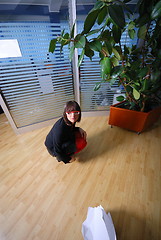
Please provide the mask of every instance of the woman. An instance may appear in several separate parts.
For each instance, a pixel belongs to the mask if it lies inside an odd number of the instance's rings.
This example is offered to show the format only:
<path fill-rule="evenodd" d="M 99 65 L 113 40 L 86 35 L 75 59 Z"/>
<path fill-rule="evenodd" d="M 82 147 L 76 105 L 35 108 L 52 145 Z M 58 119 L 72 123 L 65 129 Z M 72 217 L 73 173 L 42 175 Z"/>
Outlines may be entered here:
<path fill-rule="evenodd" d="M 79 104 L 75 101 L 68 101 L 65 106 L 64 110 L 63 117 L 58 120 L 54 125 L 48 134 L 45 141 L 45 147 L 46 145 L 48 151 L 52 156 L 56 157 L 59 162 L 62 161 L 65 163 L 67 163 L 71 162 L 75 160 L 74 155 L 75 154 L 79 152 L 85 147 L 87 143 L 86 140 L 86 132 L 82 129 L 78 127 L 75 127 L 76 122 L 80 122 L 81 118 L 81 110 Z"/>

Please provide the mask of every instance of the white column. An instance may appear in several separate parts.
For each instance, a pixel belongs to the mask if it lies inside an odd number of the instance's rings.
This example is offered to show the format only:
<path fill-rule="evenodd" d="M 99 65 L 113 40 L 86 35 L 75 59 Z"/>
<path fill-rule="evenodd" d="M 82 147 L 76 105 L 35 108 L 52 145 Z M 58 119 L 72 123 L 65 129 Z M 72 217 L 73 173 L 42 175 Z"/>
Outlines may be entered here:
<path fill-rule="evenodd" d="M 78 60 L 78 52 L 76 48 L 74 53 L 72 62 L 73 66 L 73 70 L 74 86 L 75 99 L 80 105 L 80 96 L 79 81 L 79 77 Z M 76 18 L 76 0 L 68 0 L 69 12 L 70 29 L 72 29 L 73 24 L 75 23 L 75 28 L 74 37 L 77 33 L 77 29 Z"/>

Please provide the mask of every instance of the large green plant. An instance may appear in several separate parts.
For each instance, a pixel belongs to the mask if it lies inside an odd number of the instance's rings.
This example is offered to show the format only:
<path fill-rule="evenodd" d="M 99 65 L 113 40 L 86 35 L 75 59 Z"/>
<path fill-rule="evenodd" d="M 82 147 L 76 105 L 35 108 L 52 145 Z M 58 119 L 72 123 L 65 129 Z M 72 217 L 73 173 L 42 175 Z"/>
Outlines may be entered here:
<path fill-rule="evenodd" d="M 141 111 L 146 111 L 149 105 L 160 100 L 159 96 L 161 88 L 161 0 L 138 0 L 134 10 L 130 6 L 130 0 L 97 0 L 95 5 L 86 17 L 83 31 L 74 36 L 74 24 L 71 32 L 67 32 L 62 31 L 61 35 L 55 39 L 51 40 L 49 50 L 52 54 L 55 50 L 56 43 L 61 43 L 61 50 L 64 45 L 69 45 L 71 60 L 75 48 L 80 48 L 81 52 L 78 62 L 80 66 L 85 55 L 91 59 L 91 61 L 96 52 L 99 54 L 100 60 L 102 82 L 109 81 L 112 85 L 116 80 L 124 89 L 126 94 L 126 98 L 129 108 Z M 126 43 L 122 44 L 121 38 L 123 33 L 127 35 L 127 39 L 131 39 L 138 38 L 137 44 L 130 46 Z M 96 85 L 94 90 L 98 90 L 101 84 L 101 82 Z M 97 29 L 93 28 L 96 22 L 99 27 Z M 125 98 L 121 96 L 117 99 L 121 101 Z"/>

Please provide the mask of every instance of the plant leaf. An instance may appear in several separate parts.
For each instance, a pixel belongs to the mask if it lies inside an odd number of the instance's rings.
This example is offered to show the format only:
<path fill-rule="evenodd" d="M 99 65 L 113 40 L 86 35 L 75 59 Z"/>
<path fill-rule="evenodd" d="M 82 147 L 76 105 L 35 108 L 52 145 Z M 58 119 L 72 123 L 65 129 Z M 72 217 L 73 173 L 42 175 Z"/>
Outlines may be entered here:
<path fill-rule="evenodd" d="M 91 59 L 92 59 L 92 58 L 94 55 L 94 51 L 91 49 L 90 48 L 88 45 L 89 44 L 86 44 L 85 49 L 85 55 Z"/>
<path fill-rule="evenodd" d="M 118 1 L 120 0 L 116 1 L 117 2 L 121 5 L 126 9 L 125 12 L 132 14 L 134 13 L 132 11 L 129 6 L 128 8 L 128 4 L 125 3 L 125 1 Z"/>
<path fill-rule="evenodd" d="M 111 34 L 107 28 L 106 30 L 101 33 L 101 37 L 106 40 L 109 41 L 109 39 L 111 36 Z"/>
<path fill-rule="evenodd" d="M 136 100 L 138 100 L 140 98 L 140 94 L 134 87 L 133 90 L 133 95 Z"/>
<path fill-rule="evenodd" d="M 135 24 L 134 21 L 131 21 L 130 23 L 129 21 L 128 30 L 131 30 L 135 28 Z"/>
<path fill-rule="evenodd" d="M 140 17 L 136 19 L 136 25 L 141 27 L 142 26 L 146 24 L 148 24 L 146 23 L 150 21 L 150 17 L 149 14 L 145 13 L 145 14 L 138 16 Z"/>
<path fill-rule="evenodd" d="M 149 68 L 145 67 L 141 69 L 138 74 L 138 77 L 142 78 L 145 77 L 148 72 L 148 69 Z"/>
<path fill-rule="evenodd" d="M 126 91 L 129 93 L 131 93 L 133 89 L 132 88 L 131 86 L 127 85 L 126 86 Z"/>
<path fill-rule="evenodd" d="M 121 95 L 117 97 L 116 96 L 116 100 L 120 102 L 124 100 L 126 98 L 122 95 Z"/>
<path fill-rule="evenodd" d="M 69 44 L 70 40 L 69 37 L 69 33 L 64 34 L 64 31 L 62 31 L 62 33 L 60 37 L 58 39 L 59 43 L 60 41 L 61 47 L 61 51 L 63 47 L 63 46 Z"/>
<path fill-rule="evenodd" d="M 89 41 L 89 46 L 93 51 L 97 51 L 100 52 L 102 48 L 102 45 L 99 40 L 95 40 L 90 42 Z"/>
<path fill-rule="evenodd" d="M 102 24 L 102 23 L 104 20 L 107 14 L 107 7 L 106 6 L 102 8 L 98 15 L 98 17 L 97 21 L 99 25 Z"/>
<path fill-rule="evenodd" d="M 119 28 L 115 25 L 114 24 L 112 28 L 113 34 L 113 36 L 116 43 L 119 43 L 121 38 L 121 29 Z"/>
<path fill-rule="evenodd" d="M 70 34 L 70 38 L 74 38 L 74 33 L 75 27 L 75 23 L 74 23 L 71 30 Z"/>
<path fill-rule="evenodd" d="M 105 42 L 105 45 L 110 55 L 112 54 L 112 47 L 110 41 L 109 42 Z"/>
<path fill-rule="evenodd" d="M 112 48 L 112 51 L 117 59 L 120 60 L 121 58 L 121 57 L 118 51 L 114 48 Z"/>
<path fill-rule="evenodd" d="M 93 90 L 96 91 L 101 87 L 101 83 L 96 83 Z"/>
<path fill-rule="evenodd" d="M 78 62 L 78 66 L 79 68 L 83 60 L 84 56 L 84 49 L 83 49 L 80 56 L 79 57 Z"/>
<path fill-rule="evenodd" d="M 101 67 L 101 75 L 102 79 L 105 79 L 108 74 L 110 74 L 111 70 L 111 61 L 109 57 L 105 57 L 100 61 Z"/>
<path fill-rule="evenodd" d="M 118 66 L 119 65 L 119 61 L 114 55 L 111 59 L 111 61 L 114 66 Z"/>
<path fill-rule="evenodd" d="M 147 90 L 149 87 L 149 80 L 148 79 L 144 79 L 143 84 L 143 91 Z"/>
<path fill-rule="evenodd" d="M 75 37 L 74 41 L 76 42 L 74 44 L 75 48 L 84 48 L 85 46 L 86 40 L 85 36 L 83 36 L 79 34 Z"/>
<path fill-rule="evenodd" d="M 110 78 L 110 85 L 112 85 L 116 82 L 116 78 Z"/>
<path fill-rule="evenodd" d="M 129 29 L 128 32 L 130 38 L 133 39 L 134 39 L 135 35 L 135 30 L 133 29 Z"/>
<path fill-rule="evenodd" d="M 146 36 L 147 30 L 147 29 L 146 25 L 144 25 L 140 27 L 138 31 L 138 38 L 143 39 L 144 40 Z"/>
<path fill-rule="evenodd" d="M 91 35 L 99 32 L 100 30 L 101 29 L 97 29 L 93 30 L 86 34 L 88 35 L 85 36 L 90 36 Z"/>
<path fill-rule="evenodd" d="M 91 11 L 87 16 L 84 23 L 84 28 L 83 33 L 85 33 L 85 34 L 89 32 L 95 23 L 99 13 L 100 9 L 96 9 L 96 10 Z"/>
<path fill-rule="evenodd" d="M 111 74 L 112 79 L 113 78 L 117 78 L 123 71 L 123 67 L 121 66 L 117 66 L 113 68 Z"/>
<path fill-rule="evenodd" d="M 108 10 L 109 10 L 109 14 L 111 18 L 117 26 L 121 28 L 122 29 L 124 28 L 125 24 L 125 19 L 124 12 L 122 6 L 121 6 L 114 4 L 113 5 L 109 5 Z"/>
<path fill-rule="evenodd" d="M 158 2 L 157 2 L 153 9 L 152 13 L 151 14 L 151 19 L 153 20 L 158 18 L 161 17 L 161 0 Z"/>
<path fill-rule="evenodd" d="M 97 9 L 101 9 L 105 4 L 105 3 L 101 1 L 97 1 L 94 6 L 92 10 L 92 11 Z"/>
<path fill-rule="evenodd" d="M 54 52 L 56 47 L 57 39 L 52 39 L 50 42 L 49 48 L 49 52 L 53 53 Z"/>
<path fill-rule="evenodd" d="M 160 74 L 161 76 L 160 70 L 155 70 L 157 71 L 153 71 L 151 74 L 150 79 L 155 82 L 156 81 L 159 79 L 160 79 Z"/>
<path fill-rule="evenodd" d="M 67 40 L 69 39 L 69 33 L 65 33 L 67 34 L 64 34 L 63 38 Z"/>

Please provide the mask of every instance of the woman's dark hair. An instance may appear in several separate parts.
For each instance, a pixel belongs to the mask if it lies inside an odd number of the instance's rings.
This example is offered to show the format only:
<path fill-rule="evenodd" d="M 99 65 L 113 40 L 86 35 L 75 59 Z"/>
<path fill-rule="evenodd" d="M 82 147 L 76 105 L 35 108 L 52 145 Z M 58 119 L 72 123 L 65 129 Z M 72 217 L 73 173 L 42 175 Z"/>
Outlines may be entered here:
<path fill-rule="evenodd" d="M 81 120 L 81 109 L 79 105 L 76 101 L 68 101 L 65 106 L 63 114 L 64 119 L 67 124 L 71 124 L 71 123 L 68 119 L 66 113 L 66 112 L 70 112 L 69 113 L 73 111 L 79 111 L 80 112 L 79 117 L 77 121 L 78 122 L 82 121 Z"/>

